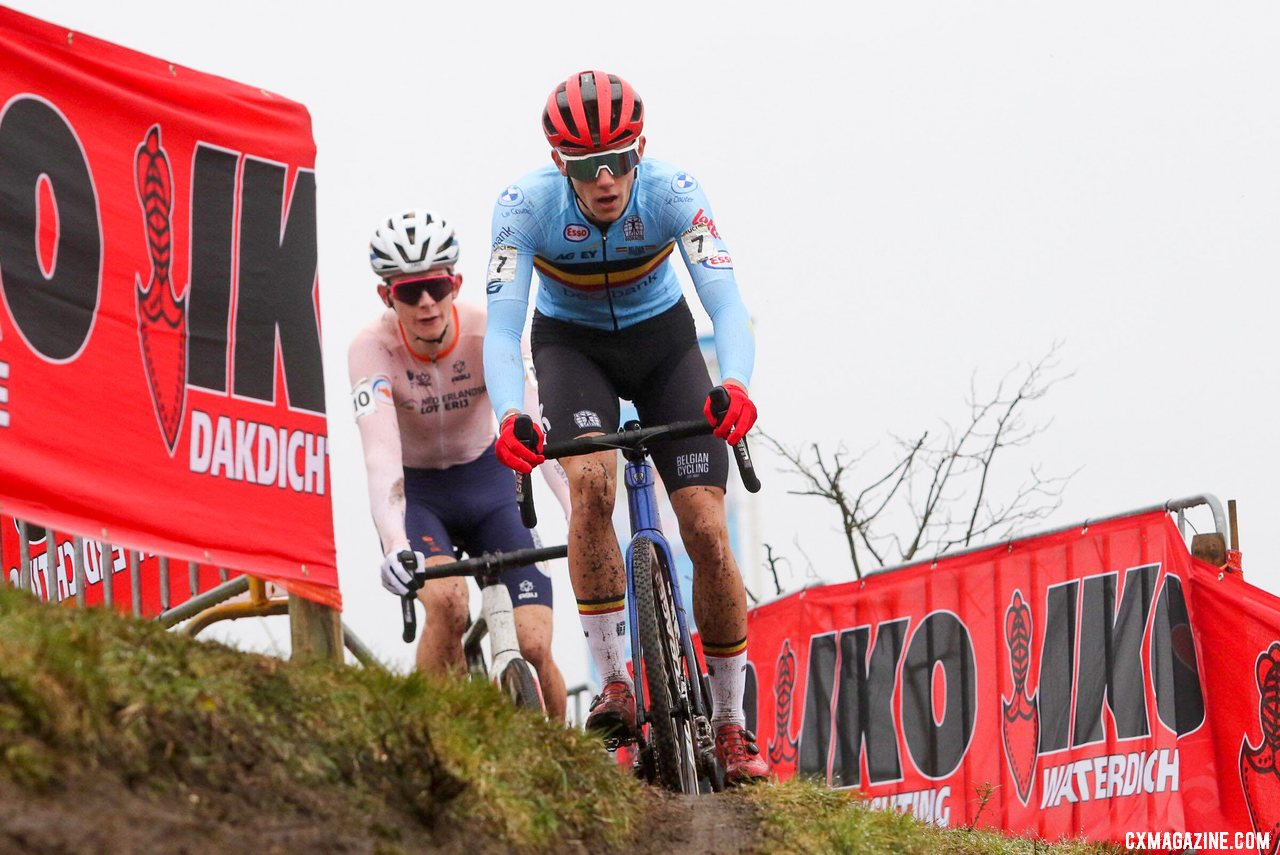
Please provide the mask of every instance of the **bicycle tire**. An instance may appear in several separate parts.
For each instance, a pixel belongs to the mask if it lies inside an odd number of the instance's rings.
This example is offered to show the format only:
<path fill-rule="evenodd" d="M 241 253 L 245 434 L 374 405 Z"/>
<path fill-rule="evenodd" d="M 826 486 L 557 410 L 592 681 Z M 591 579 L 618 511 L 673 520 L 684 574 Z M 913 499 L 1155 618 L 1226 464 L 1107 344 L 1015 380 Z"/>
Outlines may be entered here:
<path fill-rule="evenodd" d="M 546 712 L 536 676 L 528 662 L 522 659 L 514 659 L 504 668 L 500 678 L 500 687 L 518 708 L 527 709 L 539 712 Z"/>
<path fill-rule="evenodd" d="M 697 794 L 699 790 L 693 734 L 689 722 L 680 720 L 677 700 L 683 693 L 678 690 L 679 681 L 685 679 L 679 655 L 679 640 L 674 634 L 673 606 L 666 574 L 661 572 L 653 543 L 646 538 L 638 538 L 633 547 L 632 572 L 641 649 L 641 660 L 649 708 L 645 717 L 649 725 L 651 749 L 659 785 L 676 793 Z"/>

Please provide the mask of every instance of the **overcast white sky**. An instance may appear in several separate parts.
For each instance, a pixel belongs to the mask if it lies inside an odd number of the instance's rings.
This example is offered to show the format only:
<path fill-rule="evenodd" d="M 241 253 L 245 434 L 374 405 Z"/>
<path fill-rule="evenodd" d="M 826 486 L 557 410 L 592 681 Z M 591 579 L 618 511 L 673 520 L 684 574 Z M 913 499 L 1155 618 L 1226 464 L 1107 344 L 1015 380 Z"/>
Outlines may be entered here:
<path fill-rule="evenodd" d="M 21 11 L 200 70 L 267 88 L 308 105 L 318 148 L 320 268 L 336 530 L 347 623 L 382 655 L 407 663 L 394 601 L 377 583 L 378 550 L 347 393 L 345 350 L 350 337 L 379 310 L 366 260 L 367 238 L 381 217 L 408 206 L 435 207 L 454 222 L 462 241 L 463 298 L 480 302 L 493 198 L 501 188 L 548 157 L 537 121 L 546 95 L 557 82 L 580 68 L 601 67 L 626 77 L 646 99 L 648 153 L 695 173 L 709 195 L 758 333 L 753 389 L 763 428 L 785 441 L 862 449 L 963 416 L 970 376 L 988 384 L 1062 340 L 1061 365 L 1076 375 L 1048 395 L 1038 413 L 1054 422 L 1019 463 L 1040 462 L 1050 474 L 1080 469 L 1048 527 L 1206 491 L 1238 500 L 1247 579 L 1280 593 L 1280 513 L 1274 451 L 1280 269 L 1279 7 L 1272 3 L 896 3 L 812 4 L 700 7 L 656 1 L 630 7 L 592 5 L 365 3 L 341 13 L 321 4 L 39 1 L 11 4 Z M 835 516 L 816 501 L 786 495 L 790 482 L 761 447 L 761 536 L 803 566 L 798 541 L 821 576 L 844 579 L 847 565 Z M 583 676 L 572 598 L 559 569 L 558 652 L 570 683 Z M 1011 489 L 1023 472 L 998 472 L 997 489 Z M 288 626 L 274 622 L 266 632 L 287 646 Z"/>

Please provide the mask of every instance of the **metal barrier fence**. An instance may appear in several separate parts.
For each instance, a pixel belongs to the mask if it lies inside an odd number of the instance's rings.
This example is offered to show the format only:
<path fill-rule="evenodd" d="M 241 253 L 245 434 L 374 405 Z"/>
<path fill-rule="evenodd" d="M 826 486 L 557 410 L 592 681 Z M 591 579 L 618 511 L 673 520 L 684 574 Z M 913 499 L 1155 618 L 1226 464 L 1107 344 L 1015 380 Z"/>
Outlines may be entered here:
<path fill-rule="evenodd" d="M 580 729 L 584 727 L 585 719 L 583 712 L 583 703 L 585 698 L 589 698 L 595 691 L 589 683 L 583 683 L 566 689 L 569 703 L 568 707 L 572 712 L 571 724 Z"/>
<path fill-rule="evenodd" d="M 166 556 L 158 556 L 159 612 L 152 619 L 169 629 L 187 622 L 181 631 L 193 636 L 212 623 L 221 620 L 288 614 L 288 599 L 268 597 L 265 582 L 247 575 L 232 576 L 227 568 L 217 567 L 218 583 L 202 590 L 199 562 L 186 562 L 186 598 L 174 606 L 174 563 Z M 116 548 L 109 540 L 91 540 L 78 536 L 71 538 L 71 574 L 64 574 L 62 553 L 55 529 L 45 528 L 45 560 L 42 583 L 39 570 L 32 558 L 30 527 L 27 522 L 14 519 L 18 532 L 18 565 L 15 579 L 4 567 L 5 580 L 14 586 L 54 604 L 73 599 L 77 608 L 87 608 L 87 586 L 101 584 L 102 605 L 117 609 L 115 596 Z M 128 611 L 139 618 L 143 616 L 143 583 L 140 565 L 143 557 L 139 552 L 121 547 L 129 576 L 130 600 Z M 344 623 L 342 627 L 343 644 L 359 662 L 367 667 L 381 666 L 368 648 Z M 0 524 L 0 556 L 4 556 L 5 526 Z M 248 592 L 249 602 L 233 603 L 225 602 Z M 91 551 L 97 555 L 96 569 L 88 558 Z"/>

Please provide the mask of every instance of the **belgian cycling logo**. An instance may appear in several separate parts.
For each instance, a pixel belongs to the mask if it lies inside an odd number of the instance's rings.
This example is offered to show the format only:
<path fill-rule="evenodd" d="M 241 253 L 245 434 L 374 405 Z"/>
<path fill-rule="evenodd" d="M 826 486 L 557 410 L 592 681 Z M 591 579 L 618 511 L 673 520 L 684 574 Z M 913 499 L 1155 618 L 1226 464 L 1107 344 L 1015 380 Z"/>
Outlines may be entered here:
<path fill-rule="evenodd" d="M 791 649 L 789 639 L 785 639 L 776 663 L 774 687 L 775 703 L 775 733 L 768 746 L 768 756 L 772 765 L 776 766 L 795 761 L 798 751 L 798 741 L 790 737 L 792 710 L 795 682 L 795 655 Z"/>
<path fill-rule="evenodd" d="M 142 208 L 151 269 L 147 286 L 143 287 L 141 276 L 135 273 L 136 311 L 140 342 L 154 410 L 170 456 L 174 454 L 185 413 L 187 341 L 187 314 L 186 295 L 179 297 L 171 281 L 172 241 L 171 219 L 173 182 L 168 157 L 161 144 L 159 124 L 151 126 L 136 152 L 135 173 L 139 201 Z"/>
<path fill-rule="evenodd" d="M 671 187 L 674 192 L 679 194 L 683 194 L 691 192 L 698 186 L 695 178 L 684 171 L 676 173 L 672 180 Z"/>
<path fill-rule="evenodd" d="M 640 241 L 644 240 L 645 229 L 643 221 L 641 217 L 633 214 L 625 219 L 623 223 L 623 239 L 629 241 Z"/>
<path fill-rule="evenodd" d="M 1272 841 L 1267 853 L 1273 855 L 1280 849 L 1280 769 L 1277 765 L 1280 761 L 1280 642 L 1272 642 L 1266 651 L 1259 655 L 1256 661 L 1255 673 L 1259 694 L 1258 717 L 1261 730 L 1261 738 L 1256 746 L 1251 744 L 1247 734 L 1242 739 L 1239 762 L 1240 778 L 1254 830 L 1260 833 L 1270 832 Z"/>
<path fill-rule="evenodd" d="M 1015 590 L 1012 600 L 1006 611 L 1004 631 L 1013 683 L 1012 698 L 1002 698 L 1003 715 L 1001 723 L 1002 740 L 1007 761 L 1015 782 L 1019 799 L 1025 806 L 1030 796 L 1038 755 L 1040 731 L 1038 701 L 1027 692 L 1026 682 L 1030 661 L 1030 643 L 1032 635 L 1032 622 L 1031 613 L 1019 590 Z"/>
<path fill-rule="evenodd" d="M 505 188 L 501 193 L 498 199 L 498 203 L 505 207 L 514 207 L 520 204 L 524 201 L 524 196 L 520 186 L 512 184 Z"/>

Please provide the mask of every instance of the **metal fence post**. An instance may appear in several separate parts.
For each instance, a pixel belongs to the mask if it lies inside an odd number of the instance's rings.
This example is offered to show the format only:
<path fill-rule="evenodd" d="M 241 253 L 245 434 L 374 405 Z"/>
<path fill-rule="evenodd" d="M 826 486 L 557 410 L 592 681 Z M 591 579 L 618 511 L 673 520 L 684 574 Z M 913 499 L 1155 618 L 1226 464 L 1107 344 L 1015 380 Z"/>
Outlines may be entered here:
<path fill-rule="evenodd" d="M 113 587 L 114 559 L 113 548 L 110 541 L 106 539 L 106 533 L 104 529 L 104 538 L 101 543 L 103 556 L 102 579 L 104 604 L 109 608 L 113 607 Z"/>
<path fill-rule="evenodd" d="M 161 556 L 159 561 L 160 575 L 160 583 L 161 611 L 167 611 L 170 607 L 170 590 L 169 567 L 169 560 L 167 556 Z"/>
<path fill-rule="evenodd" d="M 83 538 L 76 536 L 73 541 L 73 561 L 76 592 L 75 590 L 76 603 L 79 608 L 84 608 L 86 601 L 86 585 L 85 558 L 84 551 L 86 542 Z"/>
<path fill-rule="evenodd" d="M 20 560 L 19 575 L 19 588 L 30 594 L 31 587 L 30 546 L 27 523 L 23 520 L 18 520 L 19 534 L 19 556 Z"/>
<path fill-rule="evenodd" d="M 141 616 L 142 610 L 140 566 L 139 567 L 140 557 L 138 551 L 129 551 L 129 566 L 131 590 L 132 609 L 134 616 Z"/>

